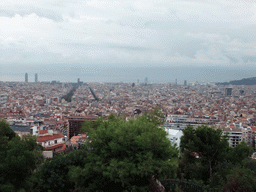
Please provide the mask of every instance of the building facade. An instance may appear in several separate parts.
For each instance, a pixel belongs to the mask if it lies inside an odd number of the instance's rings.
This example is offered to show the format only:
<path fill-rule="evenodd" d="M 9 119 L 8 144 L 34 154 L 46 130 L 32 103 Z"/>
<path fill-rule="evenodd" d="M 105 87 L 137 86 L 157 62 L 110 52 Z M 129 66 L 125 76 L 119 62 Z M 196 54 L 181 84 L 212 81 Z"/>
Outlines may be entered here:
<path fill-rule="evenodd" d="M 6 94 L 2 94 L 4 93 L 0 94 L 0 104 L 2 104 L 7 103 L 8 99 L 8 95 Z"/>
<path fill-rule="evenodd" d="M 181 130 L 185 129 L 188 125 L 192 126 L 196 129 L 198 126 L 207 125 L 215 125 L 213 124 L 219 121 L 216 119 L 198 118 L 189 118 L 188 115 L 181 115 L 171 114 L 167 116 L 164 125 L 164 127 L 172 129 Z"/>
<path fill-rule="evenodd" d="M 232 94 L 232 88 L 226 88 L 226 94 L 224 95 L 228 96 L 231 96 Z"/>
<path fill-rule="evenodd" d="M 65 146 L 65 136 L 63 134 L 59 134 L 48 132 L 44 134 L 39 134 L 41 135 L 37 136 L 37 143 L 43 146 L 44 148 L 44 150 L 50 150 L 48 151 L 58 152 L 63 150 Z"/>
<path fill-rule="evenodd" d="M 229 128 L 225 128 L 224 130 L 223 128 L 223 134 L 227 134 L 229 138 L 229 144 L 231 147 L 235 147 L 236 146 L 242 141 L 243 135 L 243 130 L 240 128 L 235 128 L 233 129 Z"/>
<path fill-rule="evenodd" d="M 183 134 L 182 130 L 177 130 L 173 129 L 165 128 L 165 132 L 166 131 L 168 135 L 167 134 L 167 138 L 171 141 L 172 145 L 176 145 L 179 149 L 180 148 L 180 144 L 181 138 L 183 135 Z"/>
<path fill-rule="evenodd" d="M 27 84 L 28 80 L 28 73 L 25 73 L 25 81 Z"/>

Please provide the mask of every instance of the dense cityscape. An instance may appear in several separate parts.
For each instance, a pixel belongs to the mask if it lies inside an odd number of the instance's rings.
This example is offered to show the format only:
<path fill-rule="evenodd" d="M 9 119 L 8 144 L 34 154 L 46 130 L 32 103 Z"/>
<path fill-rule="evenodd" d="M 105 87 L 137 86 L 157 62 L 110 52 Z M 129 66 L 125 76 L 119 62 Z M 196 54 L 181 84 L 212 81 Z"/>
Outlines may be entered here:
<path fill-rule="evenodd" d="M 243 140 L 249 145 L 255 147 L 256 115 L 255 91 L 255 86 L 248 86 L 244 85 L 236 86 L 218 86 L 214 84 L 187 84 L 186 79 L 183 86 L 176 83 L 157 84 L 149 84 L 146 77 L 145 82 L 139 83 L 82 83 L 79 78 L 77 83 L 63 83 L 54 81 L 48 82 L 38 82 L 38 74 L 35 74 L 35 82 L 28 82 L 28 76 L 26 73 L 25 78 L 25 82 L 0 82 L 1 93 L 0 94 L 0 118 L 6 119 L 14 130 L 19 134 L 24 134 L 23 132 L 30 132 L 40 125 L 41 130 L 54 130 L 58 136 L 67 137 L 65 141 L 73 136 L 78 135 L 84 119 L 90 120 L 94 120 L 101 116 L 106 117 L 112 113 L 118 116 L 124 116 L 126 120 L 135 117 L 141 113 L 150 111 L 159 106 L 165 116 L 163 127 L 170 133 L 170 139 L 173 137 L 180 137 L 181 130 L 188 125 L 193 125 L 195 129 L 198 125 L 210 125 L 221 129 L 225 132 L 229 132 L 230 136 L 230 145 L 234 147 Z M 60 145 L 52 140 L 49 147 L 55 152 L 55 146 L 60 149 Z M 34 135 L 37 135 L 44 131 L 35 130 Z M 67 96 L 72 90 L 69 100 Z"/>

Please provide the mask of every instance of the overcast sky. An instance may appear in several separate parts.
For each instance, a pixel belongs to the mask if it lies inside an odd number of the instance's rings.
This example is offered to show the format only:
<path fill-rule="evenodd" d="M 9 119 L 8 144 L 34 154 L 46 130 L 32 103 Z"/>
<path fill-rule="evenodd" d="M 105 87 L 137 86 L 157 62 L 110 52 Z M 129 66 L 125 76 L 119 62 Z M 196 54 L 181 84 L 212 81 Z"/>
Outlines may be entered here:
<path fill-rule="evenodd" d="M 0 66 L 11 64 L 15 66 L 28 65 L 61 64 L 59 63 L 88 65 L 105 64 L 116 66 L 154 66 L 158 65 L 169 66 L 177 66 L 186 65 L 201 66 L 205 65 L 214 66 L 255 66 L 256 56 L 256 1 L 252 0 L 141 0 L 134 1 L 122 0 L 88 0 L 12 0 L 10 1 L 0 1 Z"/>

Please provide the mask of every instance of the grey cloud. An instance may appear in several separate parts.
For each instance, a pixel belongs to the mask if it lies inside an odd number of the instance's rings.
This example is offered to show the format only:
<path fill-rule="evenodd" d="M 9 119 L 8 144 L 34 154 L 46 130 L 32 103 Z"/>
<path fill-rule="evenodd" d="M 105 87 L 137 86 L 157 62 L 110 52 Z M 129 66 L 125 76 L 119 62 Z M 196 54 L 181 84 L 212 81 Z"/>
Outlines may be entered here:
<path fill-rule="evenodd" d="M 243 61 L 247 63 L 248 62 L 252 62 L 256 63 L 256 56 L 244 56 L 242 57 Z"/>
<path fill-rule="evenodd" d="M 6 10 L 0 9 L 0 16 L 10 17 L 14 17 L 17 14 L 24 16 L 29 15 L 33 13 L 37 14 L 40 18 L 41 17 L 47 18 L 53 20 L 57 22 L 63 21 L 62 15 L 59 13 L 55 11 L 49 10 L 51 9 L 39 8 L 33 7 L 25 8 L 21 8 L 17 7 L 16 9 L 10 10 Z"/>
<path fill-rule="evenodd" d="M 149 51 L 156 50 L 158 49 L 154 49 L 147 47 L 136 46 L 128 45 L 110 45 L 108 46 L 107 47 L 107 48 L 111 48 L 123 50 L 130 51 Z"/>
<path fill-rule="evenodd" d="M 196 52 L 202 49 L 203 49 L 207 48 L 203 45 L 203 41 L 187 40 L 184 37 L 184 40 L 175 41 L 171 46 L 172 48 L 172 50 L 174 50 L 183 55 L 185 55 L 192 58 L 195 56 Z"/>
<path fill-rule="evenodd" d="M 224 53 L 225 56 L 229 59 L 230 63 L 234 64 L 238 64 L 240 62 L 238 58 L 231 56 L 227 53 Z"/>
<path fill-rule="evenodd" d="M 27 63 L 40 62 L 44 63 L 57 62 L 104 63 L 120 63 L 128 61 L 132 63 L 173 63 L 192 63 L 200 65 L 204 62 L 219 65 L 226 63 L 241 64 L 255 61 L 254 57 L 256 44 L 255 33 L 255 21 L 256 15 L 252 11 L 253 4 L 248 12 L 243 12 L 246 8 L 238 1 L 231 2 L 218 0 L 214 2 L 207 0 L 203 2 L 198 0 L 149 1 L 145 0 L 131 1 L 116 0 L 112 1 L 85 1 L 81 0 L 67 1 L 38 1 L 38 4 L 31 0 L 29 1 L 24 0 L 25 4 L 16 5 L 16 2 L 11 5 L 1 6 L 0 13 L 1 30 L 0 39 L 0 62 L 22 62 Z M 20 17 L 12 17 L 16 14 L 22 15 Z M 30 15 L 34 12 L 38 17 Z M 240 6 L 242 11 L 238 11 Z M 29 15 L 31 17 L 22 17 Z"/>
<path fill-rule="evenodd" d="M 42 9 L 34 9 L 35 12 L 38 16 L 47 18 L 58 22 L 63 21 L 63 19 L 62 15 L 56 12 L 50 11 L 52 10 Z"/>

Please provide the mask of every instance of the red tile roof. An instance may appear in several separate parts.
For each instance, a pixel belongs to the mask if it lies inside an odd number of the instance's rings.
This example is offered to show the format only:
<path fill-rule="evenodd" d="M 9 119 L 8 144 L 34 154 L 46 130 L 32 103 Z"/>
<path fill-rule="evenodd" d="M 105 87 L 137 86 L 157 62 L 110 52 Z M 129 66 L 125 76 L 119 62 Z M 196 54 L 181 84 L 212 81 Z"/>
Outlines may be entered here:
<path fill-rule="evenodd" d="M 39 134 L 43 134 L 48 133 L 48 130 L 39 130 Z"/>
<path fill-rule="evenodd" d="M 230 125 L 229 127 L 232 129 L 236 128 L 235 127 L 235 125 Z"/>
<path fill-rule="evenodd" d="M 85 134 L 80 134 L 82 135 L 73 136 L 70 140 L 72 144 L 77 144 L 77 142 L 81 139 L 86 139 L 87 135 Z"/>
<path fill-rule="evenodd" d="M 55 139 L 64 137 L 64 135 L 62 134 L 54 134 L 52 135 L 38 136 L 37 138 L 37 142 L 41 142 L 50 140 L 54 140 Z"/>
<path fill-rule="evenodd" d="M 50 150 L 58 148 L 63 148 L 61 149 L 65 148 L 63 147 L 65 144 L 66 143 L 63 143 L 59 144 L 52 146 L 43 148 L 46 150 Z"/>

